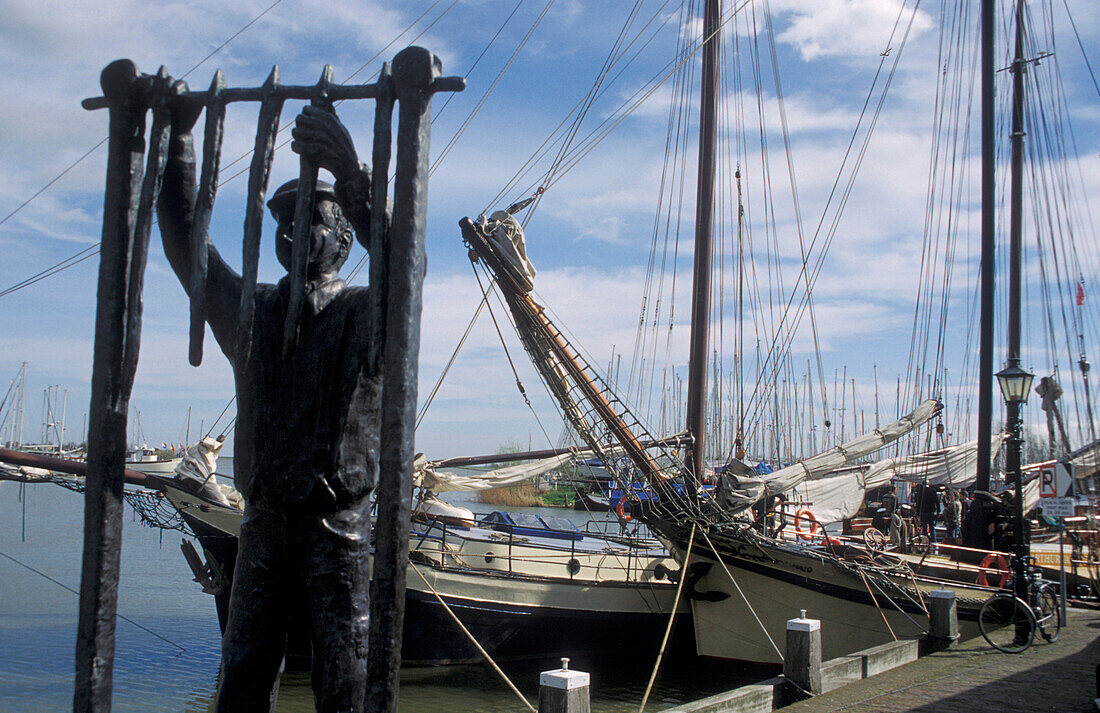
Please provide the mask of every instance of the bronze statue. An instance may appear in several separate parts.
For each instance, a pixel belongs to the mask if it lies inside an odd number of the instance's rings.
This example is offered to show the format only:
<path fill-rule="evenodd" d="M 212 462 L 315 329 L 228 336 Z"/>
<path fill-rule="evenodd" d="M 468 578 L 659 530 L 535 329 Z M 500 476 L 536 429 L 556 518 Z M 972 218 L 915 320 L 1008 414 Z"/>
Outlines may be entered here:
<path fill-rule="evenodd" d="M 284 349 L 284 324 L 289 297 L 289 275 L 276 284 L 257 284 L 251 334 L 238 335 L 242 280 L 208 243 L 204 317 L 234 370 L 238 413 L 235 440 L 235 478 L 246 502 L 223 649 L 217 711 L 272 711 L 285 649 L 288 624 L 295 602 L 304 602 L 313 649 L 313 685 L 318 711 L 360 711 L 367 682 L 370 522 L 369 499 L 378 477 L 378 428 L 363 428 L 363 423 L 377 418 L 380 372 L 371 334 L 376 322 L 370 288 L 347 286 L 338 276 L 355 236 L 369 250 L 371 171 L 359 162 L 352 140 L 333 110 L 309 105 L 297 118 L 292 148 L 335 176 L 334 186 L 318 181 L 310 230 L 307 282 L 296 342 L 288 354 Z M 169 151 L 157 210 L 165 253 L 186 291 L 191 288 L 191 232 L 195 201 L 195 155 L 191 133 L 201 107 L 177 102 L 173 111 Z M 281 264 L 290 270 L 297 181 L 290 181 L 276 191 L 267 205 L 277 223 L 276 252 Z M 366 449 L 366 463 L 346 456 L 345 441 L 374 436 Z"/>

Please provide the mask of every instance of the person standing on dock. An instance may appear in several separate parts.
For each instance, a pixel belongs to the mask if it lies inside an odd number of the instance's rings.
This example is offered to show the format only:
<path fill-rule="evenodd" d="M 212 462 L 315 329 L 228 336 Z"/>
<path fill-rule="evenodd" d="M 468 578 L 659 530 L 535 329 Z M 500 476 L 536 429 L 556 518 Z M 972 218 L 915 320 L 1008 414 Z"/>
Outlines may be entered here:
<path fill-rule="evenodd" d="M 318 182 L 311 225 L 306 296 L 295 347 L 284 352 L 283 326 L 288 309 L 289 278 L 256 286 L 252 333 L 238 334 L 242 281 L 209 242 L 204 317 L 234 370 L 238 409 L 235 442 L 236 483 L 246 502 L 222 652 L 222 673 L 217 702 L 217 711 L 272 710 L 291 617 L 297 601 L 304 601 L 313 649 L 313 686 L 318 711 L 360 711 L 367 681 L 370 521 L 369 500 L 378 476 L 378 443 L 367 443 L 367 462 L 347 457 L 349 442 L 372 430 L 362 424 L 378 414 L 379 375 L 370 371 L 373 327 L 372 288 L 349 288 L 338 276 L 355 236 L 367 247 L 371 207 L 369 203 L 370 171 L 359 162 L 351 137 L 333 111 L 308 106 L 297 119 L 292 148 L 336 176 L 335 186 Z M 191 292 L 191 235 L 196 193 L 192 130 L 201 107 L 178 102 L 173 111 L 168 161 L 157 208 L 165 255 L 186 290 Z M 297 181 L 280 186 L 267 205 L 278 224 L 274 246 L 279 260 L 289 271 Z"/>

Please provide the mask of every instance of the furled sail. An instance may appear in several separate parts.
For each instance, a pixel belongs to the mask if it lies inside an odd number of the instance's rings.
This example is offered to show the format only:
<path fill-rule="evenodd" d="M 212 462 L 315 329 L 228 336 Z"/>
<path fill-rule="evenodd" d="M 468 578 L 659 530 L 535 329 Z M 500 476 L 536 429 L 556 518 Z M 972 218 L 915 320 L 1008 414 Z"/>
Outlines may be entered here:
<path fill-rule="evenodd" d="M 938 401 L 930 399 L 920 404 L 914 411 L 898 420 L 833 448 L 768 474 L 759 477 L 743 474 L 723 476 L 719 496 L 722 506 L 732 512 L 744 510 L 766 495 L 773 496 L 794 489 L 801 502 L 829 504 L 818 514 L 816 507 L 811 507 L 819 521 L 830 521 L 850 516 L 834 514 L 852 511 L 861 503 L 865 487 L 856 473 L 827 478 L 822 477 L 903 437 L 930 420 L 942 408 Z"/>
<path fill-rule="evenodd" d="M 462 475 L 437 469 L 436 465 L 420 456 L 414 462 L 413 485 L 436 493 L 452 491 L 473 491 L 517 485 L 552 470 L 574 459 L 574 453 L 565 453 L 552 457 L 509 466 L 482 473 Z"/>
<path fill-rule="evenodd" d="M 763 476 L 768 494 L 773 495 L 789 490 L 805 480 L 816 478 L 834 471 L 891 443 L 906 435 L 930 420 L 943 407 L 937 400 L 929 399 L 920 404 L 913 412 L 881 428 L 875 429 L 843 444 Z"/>
<path fill-rule="evenodd" d="M 966 488 L 975 484 L 977 476 L 977 450 L 978 440 L 934 451 L 878 461 L 866 472 L 864 479 L 867 487 L 877 487 L 893 481 L 901 481 L 934 485 L 946 485 L 956 489 Z M 991 438 L 991 454 L 995 456 L 1008 434 L 1000 433 Z"/>

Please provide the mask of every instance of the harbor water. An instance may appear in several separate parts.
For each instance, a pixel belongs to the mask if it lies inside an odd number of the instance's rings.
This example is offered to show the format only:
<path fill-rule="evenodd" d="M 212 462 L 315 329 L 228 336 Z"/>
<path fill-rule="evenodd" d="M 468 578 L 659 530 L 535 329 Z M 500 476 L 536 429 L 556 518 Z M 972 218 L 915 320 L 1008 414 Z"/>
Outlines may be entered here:
<path fill-rule="evenodd" d="M 71 708 L 83 527 L 83 495 L 52 484 L 25 485 L 0 481 L 0 712 L 46 713 Z M 179 549 L 183 533 L 144 526 L 128 508 L 124 528 L 115 658 L 113 711 L 203 712 L 212 710 L 219 665 L 220 637 L 213 600 L 194 580 Z M 523 705 L 487 664 L 402 669 L 399 707 L 402 713 L 486 713 L 524 711 Z M 767 677 L 772 673 L 727 662 L 666 661 L 646 709 L 656 711 Z M 635 652 L 622 652 L 622 658 L 594 660 L 574 659 L 569 667 L 592 673 L 592 710 L 596 713 L 638 711 L 654 662 L 638 659 Z M 314 710 L 308 671 L 287 671 L 280 685 L 279 712 L 296 713 Z M 539 672 L 560 666 L 560 660 L 511 662 L 502 667 L 529 700 L 537 702 Z M 554 515 L 574 515 L 573 511 L 551 510 Z M 474 510 L 494 509 L 466 502 Z"/>

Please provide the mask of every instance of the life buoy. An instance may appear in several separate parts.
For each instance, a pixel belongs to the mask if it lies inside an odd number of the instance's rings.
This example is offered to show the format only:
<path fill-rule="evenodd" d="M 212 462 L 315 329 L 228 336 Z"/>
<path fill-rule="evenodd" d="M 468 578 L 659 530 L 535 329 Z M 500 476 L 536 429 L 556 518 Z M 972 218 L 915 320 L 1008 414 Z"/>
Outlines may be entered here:
<path fill-rule="evenodd" d="M 1004 555 L 996 553 L 989 553 L 983 559 L 980 564 L 980 570 L 977 579 L 977 583 L 982 586 L 991 586 L 988 579 L 987 574 L 992 572 L 1000 576 L 995 586 L 998 588 L 1004 588 L 1010 579 L 1010 573 L 1008 567 L 1008 562 Z"/>
<path fill-rule="evenodd" d="M 634 519 L 632 516 L 624 513 L 624 507 L 630 497 L 624 494 L 619 500 L 616 508 L 616 512 L 619 518 L 624 522 L 630 522 Z"/>
<path fill-rule="evenodd" d="M 796 534 L 801 538 L 808 541 L 813 540 L 822 530 L 821 526 L 811 511 L 805 507 L 796 511 L 795 516 L 795 526 Z M 804 520 L 809 522 L 808 529 L 804 530 L 803 525 Z"/>

